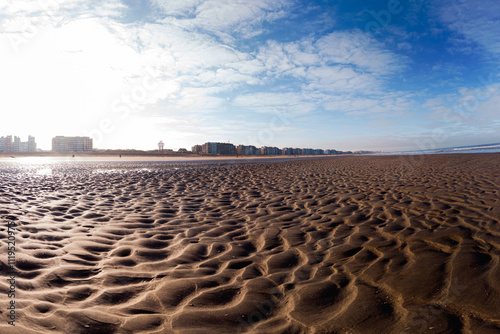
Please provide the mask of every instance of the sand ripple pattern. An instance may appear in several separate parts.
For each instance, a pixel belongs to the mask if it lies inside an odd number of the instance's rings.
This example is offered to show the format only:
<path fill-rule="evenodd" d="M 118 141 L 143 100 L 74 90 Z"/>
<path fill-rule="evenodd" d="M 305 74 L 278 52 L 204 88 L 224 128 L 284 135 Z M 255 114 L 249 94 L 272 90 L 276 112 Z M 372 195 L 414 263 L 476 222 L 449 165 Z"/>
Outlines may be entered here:
<path fill-rule="evenodd" d="M 353 157 L 178 170 L 148 170 L 101 173 L 65 173 L 46 176 L 11 173 L 0 173 L 1 261 L 0 303 L 3 317 L 7 303 L 6 260 L 6 220 L 14 220 L 18 224 L 17 251 L 18 324 L 15 331 L 3 321 L 0 325 L 1 333 L 299 333 L 500 333 L 500 154 L 464 155 L 417 156 L 411 165 L 397 157 Z"/>

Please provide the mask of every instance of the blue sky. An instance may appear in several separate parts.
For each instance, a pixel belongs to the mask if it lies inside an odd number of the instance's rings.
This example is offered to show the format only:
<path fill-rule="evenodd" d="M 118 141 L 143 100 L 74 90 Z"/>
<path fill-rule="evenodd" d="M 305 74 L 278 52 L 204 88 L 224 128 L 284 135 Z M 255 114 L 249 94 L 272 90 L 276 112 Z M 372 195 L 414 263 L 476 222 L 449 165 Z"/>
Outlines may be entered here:
<path fill-rule="evenodd" d="M 261 146 L 331 148 L 343 150 L 365 150 L 388 151 L 435 148 L 500 142 L 500 3 L 494 0 L 426 1 L 416 0 L 360 1 L 212 0 L 91 1 L 87 0 L 13 1 L 0 1 L 0 66 L 1 110 L 0 135 L 35 135 L 40 148 L 50 149 L 50 139 L 56 135 L 91 135 L 97 148 L 123 148 L 154 149 L 160 139 L 170 148 L 190 147 L 207 141 L 220 141 Z"/>

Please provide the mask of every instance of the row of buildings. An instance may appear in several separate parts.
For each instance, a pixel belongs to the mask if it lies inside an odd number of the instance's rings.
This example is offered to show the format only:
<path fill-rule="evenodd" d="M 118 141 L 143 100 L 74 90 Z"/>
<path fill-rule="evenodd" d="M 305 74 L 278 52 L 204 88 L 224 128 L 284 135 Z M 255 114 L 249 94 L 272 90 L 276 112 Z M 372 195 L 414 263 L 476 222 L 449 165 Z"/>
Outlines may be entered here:
<path fill-rule="evenodd" d="M 92 152 L 93 148 L 93 142 L 92 138 L 86 137 L 75 137 L 57 136 L 52 139 L 52 152 Z M 28 141 L 25 142 L 21 141 L 19 137 L 10 135 L 0 137 L 0 152 L 37 152 L 37 145 L 33 136 L 28 136 Z"/>
<path fill-rule="evenodd" d="M 281 149 L 277 147 L 270 147 L 266 146 L 258 148 L 251 145 L 240 145 L 236 146 L 230 143 L 208 142 L 202 145 L 196 145 L 192 147 L 192 152 L 199 154 L 209 154 L 232 155 L 328 155 L 341 154 L 345 152 L 330 149 L 328 150 L 305 148 L 292 148 L 288 147 Z"/>
<path fill-rule="evenodd" d="M 9 135 L 4 137 L 5 136 L 0 137 L 0 152 L 35 152 L 37 148 L 34 136 L 28 136 L 28 141 L 21 141 L 20 137 L 16 136 Z"/>

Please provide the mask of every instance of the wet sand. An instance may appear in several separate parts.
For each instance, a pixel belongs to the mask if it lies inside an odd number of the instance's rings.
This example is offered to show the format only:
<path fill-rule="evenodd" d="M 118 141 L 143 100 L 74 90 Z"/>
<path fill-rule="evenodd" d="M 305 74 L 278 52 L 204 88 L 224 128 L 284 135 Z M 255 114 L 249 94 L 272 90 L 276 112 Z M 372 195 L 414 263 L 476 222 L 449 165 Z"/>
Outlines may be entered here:
<path fill-rule="evenodd" d="M 319 156 L 303 155 L 199 155 L 195 154 L 177 155 L 138 155 L 124 154 L 120 157 L 118 154 L 112 155 L 78 153 L 73 156 L 71 154 L 59 155 L 53 153 L 44 155 L 41 154 L 33 155 L 29 153 L 9 155 L 0 155 L 0 163 L 5 162 L 38 163 L 62 162 L 111 161 L 121 162 L 126 161 L 157 161 L 170 162 L 181 161 L 185 162 L 200 161 L 212 161 L 241 160 L 294 160 L 304 158 L 329 158 L 333 156 L 325 155 Z M 350 156 L 346 154 L 342 157 Z"/>
<path fill-rule="evenodd" d="M 38 173 L 34 167 L 19 171 L 9 164 L 0 164 L 0 319 L 0 333 L 276 333 L 500 333 L 500 154 L 463 154 L 418 156 L 352 157 L 170 169 L 151 164 L 151 168 L 88 168 L 52 168 L 50 173 Z M 7 324 L 8 299 L 7 223 L 15 222 L 16 251 L 15 286 L 16 328 Z"/>

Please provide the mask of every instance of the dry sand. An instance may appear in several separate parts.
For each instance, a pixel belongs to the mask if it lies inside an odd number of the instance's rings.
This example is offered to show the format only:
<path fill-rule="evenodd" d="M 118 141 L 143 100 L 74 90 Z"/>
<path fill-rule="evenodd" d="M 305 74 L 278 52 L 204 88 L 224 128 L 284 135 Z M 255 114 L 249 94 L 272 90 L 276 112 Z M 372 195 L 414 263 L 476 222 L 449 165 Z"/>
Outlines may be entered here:
<path fill-rule="evenodd" d="M 91 169 L 59 169 L 48 175 L 14 170 L 12 166 L 0 165 L 0 262 L 2 279 L 0 283 L 0 333 L 266 333 L 500 333 L 500 154 L 464 154 L 403 157 L 352 157 L 171 170 L 161 169 L 96 172 Z M 16 222 L 16 328 L 7 324 L 8 302 L 7 221 Z"/>

